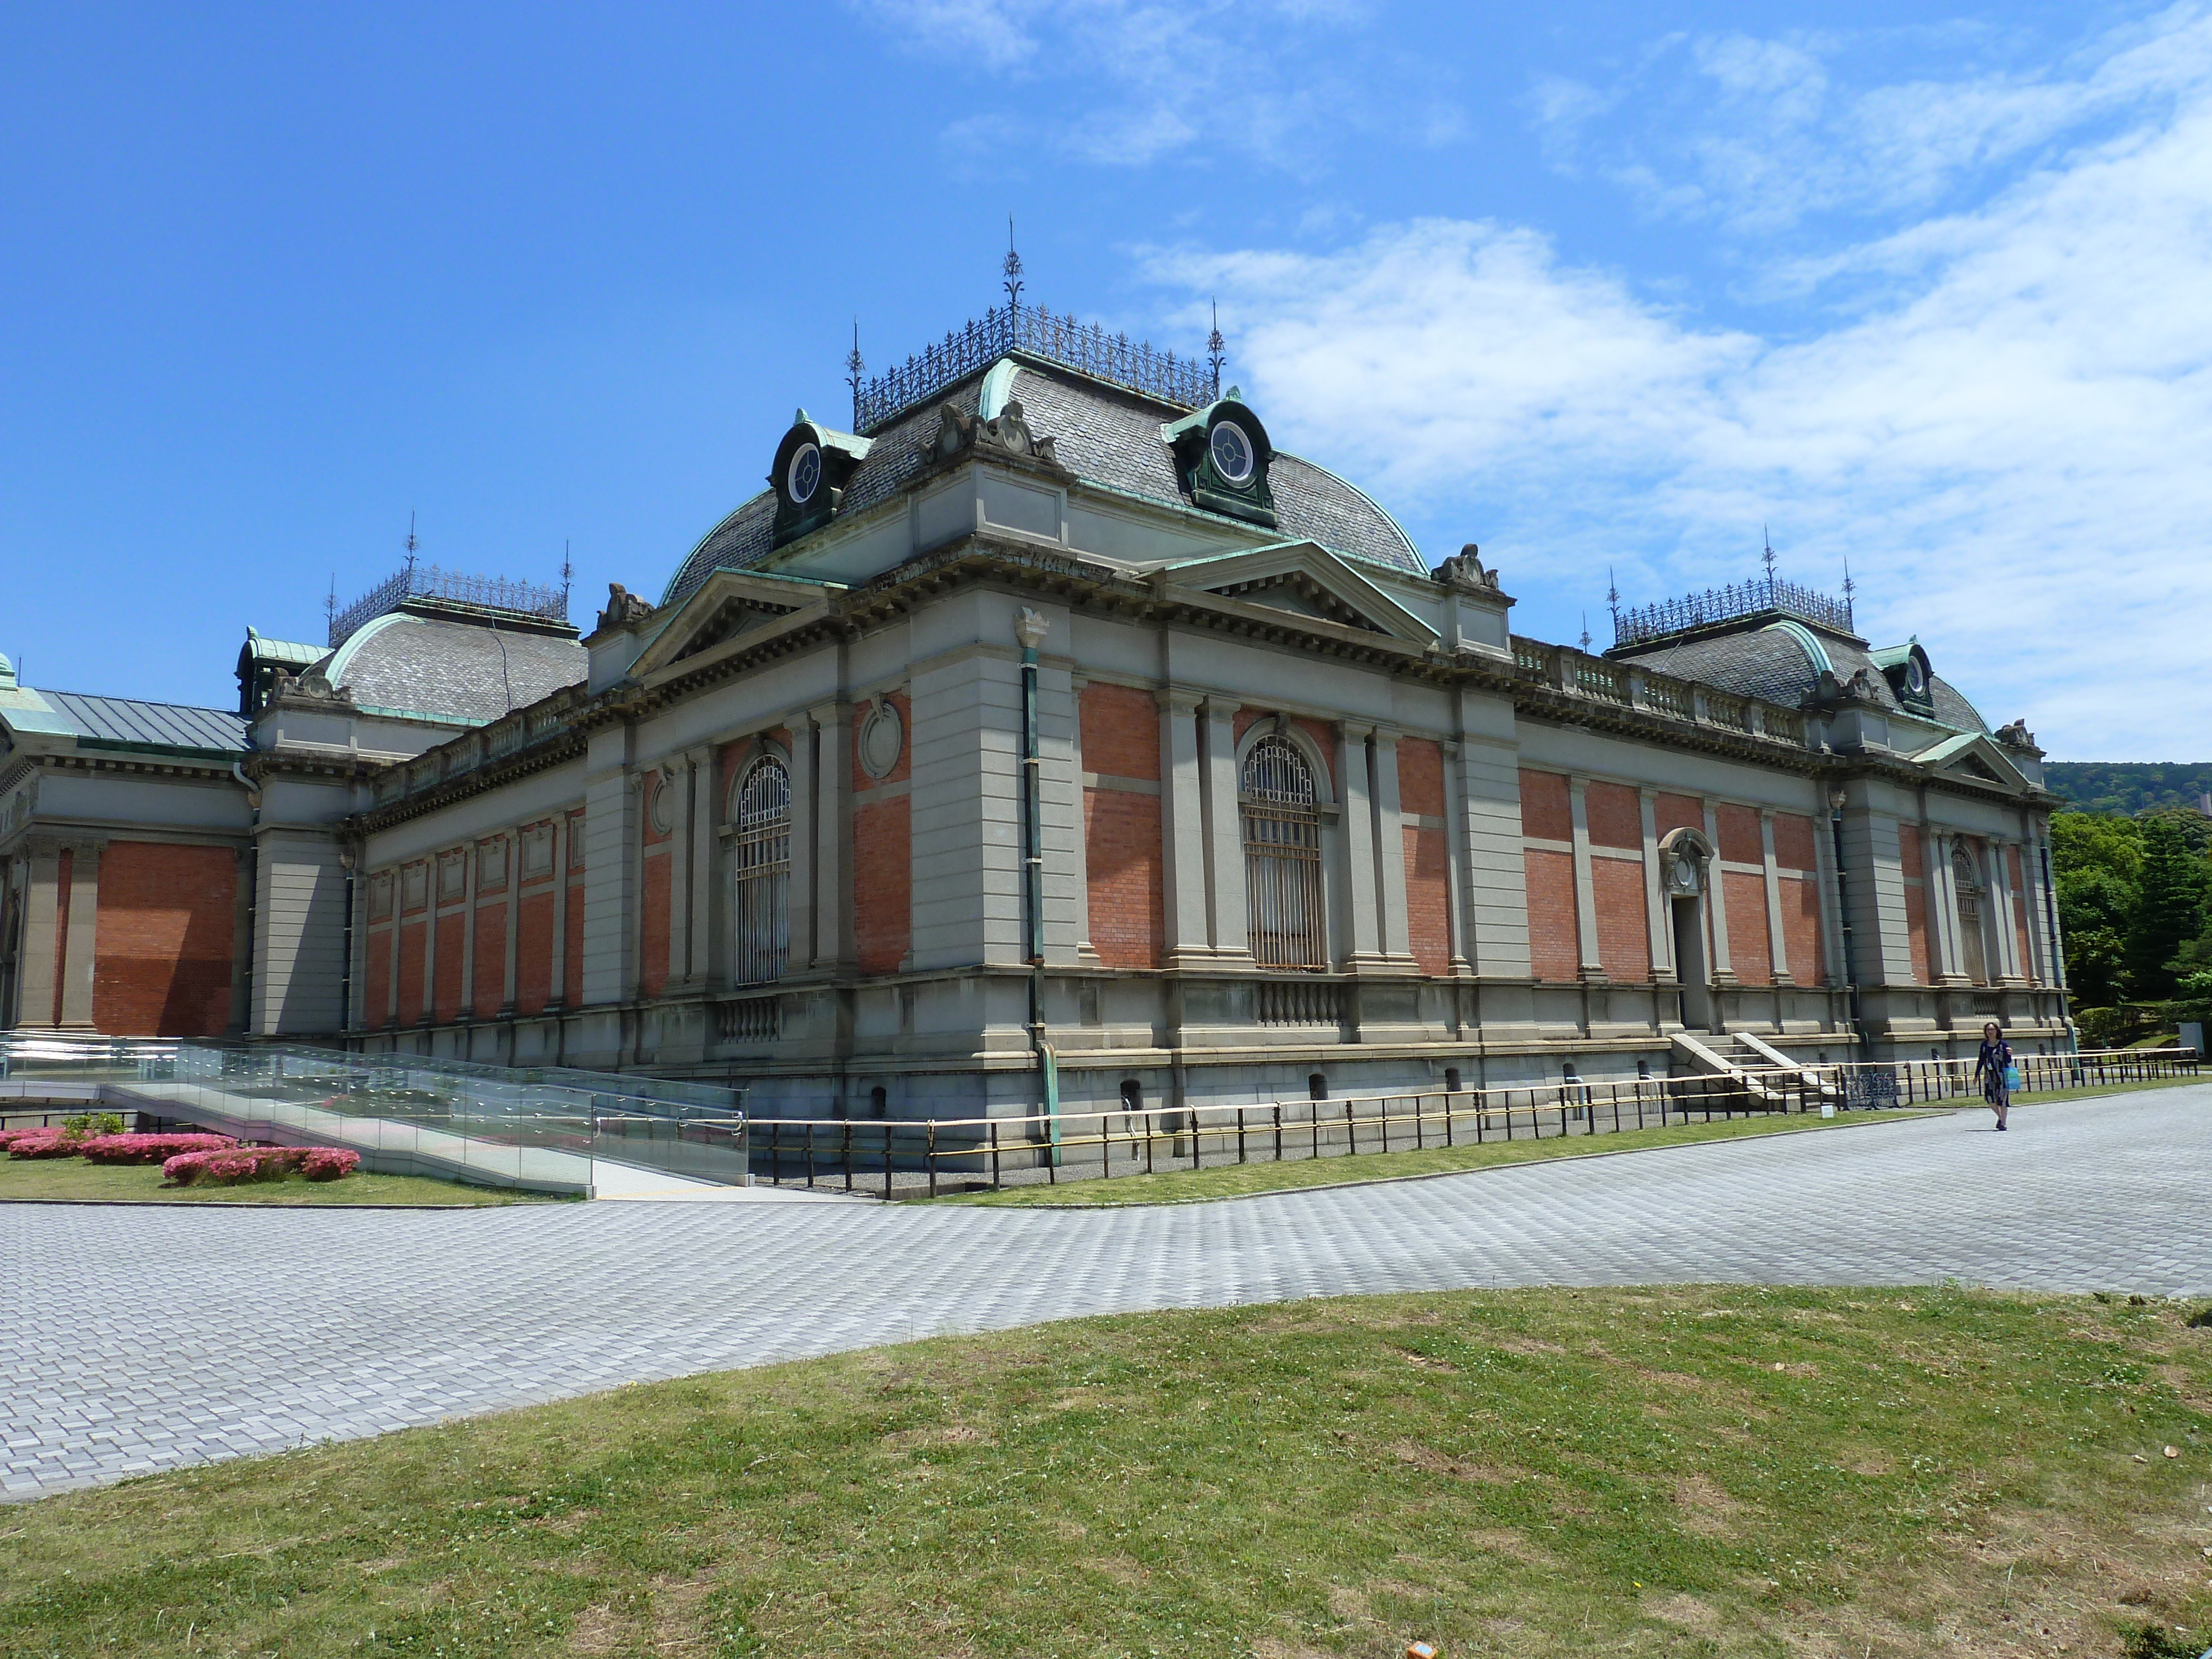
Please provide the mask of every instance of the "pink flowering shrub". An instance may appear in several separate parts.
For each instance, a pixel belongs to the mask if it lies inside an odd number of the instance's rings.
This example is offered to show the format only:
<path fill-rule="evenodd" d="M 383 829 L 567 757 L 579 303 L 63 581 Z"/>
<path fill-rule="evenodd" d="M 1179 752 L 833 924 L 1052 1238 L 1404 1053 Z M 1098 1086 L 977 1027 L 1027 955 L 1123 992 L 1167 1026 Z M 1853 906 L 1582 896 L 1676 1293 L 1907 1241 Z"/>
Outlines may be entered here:
<path fill-rule="evenodd" d="M 6 1148 L 19 1139 L 57 1138 L 61 1132 L 52 1127 L 40 1126 L 10 1129 L 0 1129 L 0 1148 Z"/>
<path fill-rule="evenodd" d="M 164 1180 L 174 1185 L 230 1185 L 264 1181 L 280 1181 L 295 1171 L 316 1181 L 337 1181 L 350 1172 L 359 1164 L 359 1153 L 331 1147 L 234 1147 L 184 1152 L 167 1158 L 163 1165 Z"/>
<path fill-rule="evenodd" d="M 41 1131 L 14 1136 L 9 1140 L 7 1151 L 11 1158 L 31 1159 L 76 1157 L 79 1144 L 54 1131 Z"/>
<path fill-rule="evenodd" d="M 238 1145 L 234 1138 L 204 1133 L 111 1134 L 78 1142 L 79 1151 L 89 1162 L 104 1164 L 146 1164 L 166 1162 L 170 1158 L 186 1153 L 230 1150 Z"/>
<path fill-rule="evenodd" d="M 360 1154 L 349 1150 L 328 1147 L 307 1148 L 301 1164 L 301 1171 L 309 1181 L 327 1182 L 338 1180 L 351 1173 L 360 1164 Z"/>

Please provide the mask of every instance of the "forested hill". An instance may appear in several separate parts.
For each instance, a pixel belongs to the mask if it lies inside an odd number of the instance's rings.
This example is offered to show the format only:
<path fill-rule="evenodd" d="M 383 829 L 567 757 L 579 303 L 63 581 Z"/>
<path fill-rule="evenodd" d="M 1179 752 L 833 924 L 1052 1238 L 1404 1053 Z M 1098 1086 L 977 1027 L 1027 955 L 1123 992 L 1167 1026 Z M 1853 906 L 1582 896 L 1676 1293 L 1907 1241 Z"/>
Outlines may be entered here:
<path fill-rule="evenodd" d="M 2049 787 L 2081 810 L 2130 815 L 2160 807 L 2197 807 L 2201 794 L 2212 792 L 2212 763 L 2057 762 L 2045 760 L 2043 767 Z"/>

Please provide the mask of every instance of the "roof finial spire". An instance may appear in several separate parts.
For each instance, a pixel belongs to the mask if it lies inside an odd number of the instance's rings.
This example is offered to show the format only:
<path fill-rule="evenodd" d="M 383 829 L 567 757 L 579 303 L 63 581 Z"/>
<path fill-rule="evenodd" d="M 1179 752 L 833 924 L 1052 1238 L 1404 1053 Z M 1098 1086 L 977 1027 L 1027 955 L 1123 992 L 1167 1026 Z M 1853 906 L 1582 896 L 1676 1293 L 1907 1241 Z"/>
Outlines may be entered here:
<path fill-rule="evenodd" d="M 1002 264 L 1003 285 L 1008 296 L 1010 312 L 1018 309 L 1019 295 L 1024 285 L 1021 280 L 1023 265 L 1015 246 L 1013 215 L 1010 212 L 1008 216 L 1009 232 L 1009 247 Z"/>
<path fill-rule="evenodd" d="M 1587 621 L 1587 611 L 1582 611 L 1582 629 L 1579 638 L 1580 648 L 1585 654 L 1589 652 L 1592 641 L 1592 636 L 1589 631 Z"/>
<path fill-rule="evenodd" d="M 1844 577 L 1841 587 L 1844 597 L 1845 620 L 1847 625 L 1855 627 L 1855 620 L 1853 616 L 1855 584 L 1850 574 L 1847 554 L 1844 560 Z"/>
<path fill-rule="evenodd" d="M 568 605 L 573 578 L 573 570 L 570 540 L 564 538 L 564 557 L 561 573 L 562 579 L 562 615 L 564 619 L 568 613 Z"/>
<path fill-rule="evenodd" d="M 334 629 L 337 609 L 335 596 L 335 572 L 331 574 L 329 590 L 325 599 L 326 630 Z"/>
<path fill-rule="evenodd" d="M 1620 630 L 1620 596 L 1613 567 L 1608 565 L 1608 586 L 1607 598 L 1618 644 Z"/>
<path fill-rule="evenodd" d="M 865 369 L 865 364 L 859 345 L 857 317 L 854 318 L 853 331 L 853 346 L 845 362 L 848 381 L 852 392 L 854 429 L 857 432 L 860 426 L 860 386 Z"/>
<path fill-rule="evenodd" d="M 1763 523 L 1762 531 L 1764 548 L 1762 558 L 1765 571 L 1766 579 L 1771 587 L 1775 577 L 1776 555 L 1771 542 L 1771 535 L 1766 526 Z"/>
<path fill-rule="evenodd" d="M 410 529 L 404 545 L 406 555 L 405 570 L 410 579 L 410 590 L 411 592 L 411 580 L 416 566 L 419 544 L 416 531 L 416 511 L 410 508 Z"/>
<path fill-rule="evenodd" d="M 1211 368 L 1213 396 L 1218 399 L 1220 394 L 1221 372 L 1225 361 L 1225 346 L 1224 337 L 1218 327 L 1218 300 L 1212 302 L 1212 323 L 1206 343 L 1208 359 Z"/>

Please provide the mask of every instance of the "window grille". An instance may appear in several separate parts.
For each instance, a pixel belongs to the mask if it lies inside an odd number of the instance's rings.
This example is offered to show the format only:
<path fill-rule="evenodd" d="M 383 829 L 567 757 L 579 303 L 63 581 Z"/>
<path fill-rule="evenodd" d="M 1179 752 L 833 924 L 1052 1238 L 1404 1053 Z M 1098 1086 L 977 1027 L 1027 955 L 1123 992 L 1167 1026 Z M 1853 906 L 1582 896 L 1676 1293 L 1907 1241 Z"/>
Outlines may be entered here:
<path fill-rule="evenodd" d="M 1266 969 L 1326 968 L 1325 936 L 1322 922 L 1320 830 L 1313 775 L 1305 760 L 1291 744 L 1279 737 L 1267 737 L 1254 744 L 1244 763 L 1242 785 L 1249 940 L 1255 963 Z"/>
<path fill-rule="evenodd" d="M 757 760 L 739 781 L 732 799 L 735 917 L 734 975 L 737 984 L 758 983 L 779 979 L 786 970 L 789 935 L 788 903 L 791 829 L 789 773 L 782 763 L 772 757 Z"/>

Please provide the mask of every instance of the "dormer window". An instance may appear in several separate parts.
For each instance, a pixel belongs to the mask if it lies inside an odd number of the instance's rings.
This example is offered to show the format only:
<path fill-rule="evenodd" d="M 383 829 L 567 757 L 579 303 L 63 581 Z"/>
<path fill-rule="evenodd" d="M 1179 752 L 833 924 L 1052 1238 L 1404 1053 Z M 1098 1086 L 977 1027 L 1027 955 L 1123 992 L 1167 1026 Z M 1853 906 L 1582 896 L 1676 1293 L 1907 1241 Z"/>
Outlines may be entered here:
<path fill-rule="evenodd" d="M 1195 506 L 1273 528 L 1278 522 L 1267 475 L 1273 452 L 1264 427 L 1233 386 L 1220 399 L 1179 421 L 1162 426 L 1162 436 L 1173 451 L 1181 484 Z"/>
<path fill-rule="evenodd" d="M 1254 447 L 1243 428 L 1232 421 L 1224 419 L 1216 423 L 1211 434 L 1210 448 L 1214 465 L 1227 482 L 1241 484 L 1249 480 L 1255 469 Z"/>
<path fill-rule="evenodd" d="M 787 495 L 793 504 L 802 506 L 811 501 L 820 483 L 822 469 L 822 457 L 819 447 L 810 442 L 800 446 L 793 456 L 787 472 Z"/>

